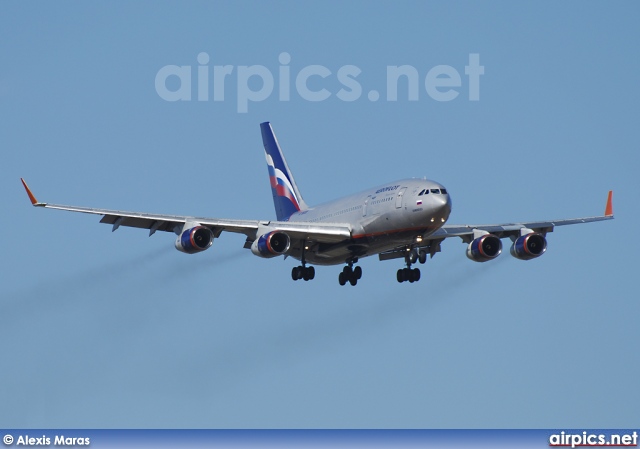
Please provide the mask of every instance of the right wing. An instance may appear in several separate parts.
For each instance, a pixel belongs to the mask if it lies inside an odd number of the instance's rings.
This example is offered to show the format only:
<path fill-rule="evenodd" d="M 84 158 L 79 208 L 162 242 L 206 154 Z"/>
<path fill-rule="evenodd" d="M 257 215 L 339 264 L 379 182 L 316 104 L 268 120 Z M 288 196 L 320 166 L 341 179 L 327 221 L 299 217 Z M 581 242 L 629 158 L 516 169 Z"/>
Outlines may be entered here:
<path fill-rule="evenodd" d="M 351 238 L 351 227 L 345 224 L 332 224 L 316 223 L 310 224 L 274 221 L 244 220 L 209 218 L 186 216 L 155 214 L 83 207 L 62 205 L 38 202 L 22 177 L 20 178 L 33 206 L 54 209 L 98 215 L 102 215 L 100 222 L 112 225 L 112 231 L 116 230 L 121 226 L 149 229 L 149 235 L 153 235 L 157 231 L 172 232 L 179 235 L 186 224 L 192 223 L 208 227 L 217 238 L 224 231 L 245 234 L 248 242 L 252 242 L 263 234 L 275 230 L 284 231 L 294 240 L 312 240 L 318 242 L 335 243 Z"/>

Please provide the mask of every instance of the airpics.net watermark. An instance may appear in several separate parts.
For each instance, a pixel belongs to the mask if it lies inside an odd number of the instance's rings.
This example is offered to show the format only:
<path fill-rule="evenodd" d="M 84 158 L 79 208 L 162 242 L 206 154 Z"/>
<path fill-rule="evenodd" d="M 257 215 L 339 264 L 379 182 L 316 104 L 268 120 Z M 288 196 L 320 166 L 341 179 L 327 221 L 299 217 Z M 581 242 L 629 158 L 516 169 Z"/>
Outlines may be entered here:
<path fill-rule="evenodd" d="M 334 71 L 323 65 L 308 65 L 292 71 L 290 54 L 282 51 L 278 58 L 279 65 L 275 72 L 263 65 L 210 65 L 210 56 L 204 51 L 197 55 L 197 65 L 166 65 L 157 72 L 155 79 L 155 91 L 164 101 L 208 101 L 225 102 L 226 84 L 235 84 L 237 113 L 248 113 L 249 103 L 265 101 L 277 92 L 278 101 L 291 101 L 293 88 L 300 99 L 312 102 L 322 102 L 333 96 L 344 102 L 354 102 L 363 96 L 363 88 L 358 78 L 363 71 L 356 65 L 343 65 Z M 428 98 L 440 102 L 448 102 L 458 98 L 464 79 L 457 69 L 449 65 L 436 65 L 421 76 L 418 69 L 410 65 L 387 65 L 386 70 L 386 101 L 395 102 L 401 96 L 409 101 L 419 101 L 422 83 Z M 480 101 L 480 76 L 485 73 L 478 53 L 469 53 L 468 64 L 464 66 L 469 101 Z M 366 94 L 368 101 L 375 102 L 381 99 L 380 90 L 370 89 Z M 339 87 L 336 91 L 332 92 L 328 87 Z"/>

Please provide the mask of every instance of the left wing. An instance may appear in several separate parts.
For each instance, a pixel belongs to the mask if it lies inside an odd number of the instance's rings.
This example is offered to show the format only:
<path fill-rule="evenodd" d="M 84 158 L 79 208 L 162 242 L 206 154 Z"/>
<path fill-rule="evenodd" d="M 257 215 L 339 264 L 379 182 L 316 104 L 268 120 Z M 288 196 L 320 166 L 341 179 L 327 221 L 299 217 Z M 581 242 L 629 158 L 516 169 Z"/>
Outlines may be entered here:
<path fill-rule="evenodd" d="M 445 225 L 427 238 L 432 239 L 446 238 L 456 236 L 461 237 L 465 243 L 469 243 L 472 239 L 474 235 L 474 230 L 484 231 L 502 238 L 506 237 L 519 236 L 523 228 L 545 235 L 549 232 L 553 232 L 554 227 L 574 224 L 585 223 L 609 220 L 614 218 L 612 206 L 612 191 L 609 191 L 604 215 L 599 216 L 569 219 L 513 223 L 490 225 Z"/>
<path fill-rule="evenodd" d="M 157 231 L 164 231 L 179 234 L 187 224 L 196 224 L 210 228 L 214 236 L 218 237 L 223 231 L 243 234 L 247 236 L 247 241 L 252 242 L 264 233 L 275 230 L 284 231 L 293 239 L 309 239 L 319 242 L 333 243 L 342 241 L 351 237 L 351 227 L 346 224 L 327 224 L 321 223 L 305 224 L 271 221 L 222 219 L 172 215 L 154 214 L 82 207 L 52 204 L 37 201 L 25 181 L 21 178 L 22 183 L 33 206 L 54 209 L 98 215 L 103 216 L 100 222 L 112 225 L 112 232 L 116 230 L 121 226 L 149 229 L 149 236 L 153 235 Z"/>
<path fill-rule="evenodd" d="M 556 226 L 560 226 L 601 221 L 613 219 L 612 191 L 609 190 L 604 215 L 590 217 L 544 221 L 539 221 L 481 225 L 444 225 L 435 232 L 424 239 L 423 244 L 416 246 L 420 249 L 424 250 L 433 257 L 436 252 L 440 252 L 440 243 L 449 237 L 460 237 L 464 243 L 468 243 L 485 234 L 492 234 L 499 238 L 510 238 L 515 239 L 529 233 L 538 233 L 544 236 L 548 233 L 553 231 Z M 408 253 L 406 247 L 402 247 L 379 255 L 381 260 L 403 257 Z"/>

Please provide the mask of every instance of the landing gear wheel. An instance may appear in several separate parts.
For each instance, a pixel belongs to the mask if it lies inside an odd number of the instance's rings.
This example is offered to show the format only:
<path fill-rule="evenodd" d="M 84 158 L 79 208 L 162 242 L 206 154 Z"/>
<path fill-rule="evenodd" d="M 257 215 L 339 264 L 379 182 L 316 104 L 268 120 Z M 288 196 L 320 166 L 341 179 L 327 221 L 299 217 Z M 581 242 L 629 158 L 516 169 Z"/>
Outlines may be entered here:
<path fill-rule="evenodd" d="M 315 275 L 315 268 L 312 266 L 309 267 L 303 266 L 292 267 L 291 277 L 295 281 L 302 279 L 308 281 L 314 279 Z"/>
<path fill-rule="evenodd" d="M 424 264 L 426 262 L 427 258 L 427 253 L 423 251 L 420 251 L 418 258 L 418 260 L 420 264 Z"/>
<path fill-rule="evenodd" d="M 416 282 L 420 280 L 421 276 L 420 270 L 417 268 L 413 269 L 409 268 L 406 268 L 397 270 L 397 281 L 400 283 L 407 281 L 411 283 Z"/>
<path fill-rule="evenodd" d="M 357 281 L 362 277 L 362 268 L 358 266 L 354 267 L 347 265 L 343 269 L 339 276 L 339 281 L 340 285 L 344 285 L 348 282 L 353 286 L 357 285 Z"/>

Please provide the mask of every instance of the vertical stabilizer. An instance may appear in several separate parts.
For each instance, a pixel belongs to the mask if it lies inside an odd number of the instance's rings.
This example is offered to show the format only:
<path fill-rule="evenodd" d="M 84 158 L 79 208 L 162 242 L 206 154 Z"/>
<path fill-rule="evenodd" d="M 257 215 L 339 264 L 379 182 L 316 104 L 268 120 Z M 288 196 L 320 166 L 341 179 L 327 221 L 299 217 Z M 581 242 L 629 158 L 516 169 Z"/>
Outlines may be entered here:
<path fill-rule="evenodd" d="M 263 142 L 268 168 L 269 176 L 277 219 L 279 221 L 286 221 L 294 213 L 307 208 L 298 189 L 293 176 L 288 166 L 269 121 L 260 124 Z"/>

